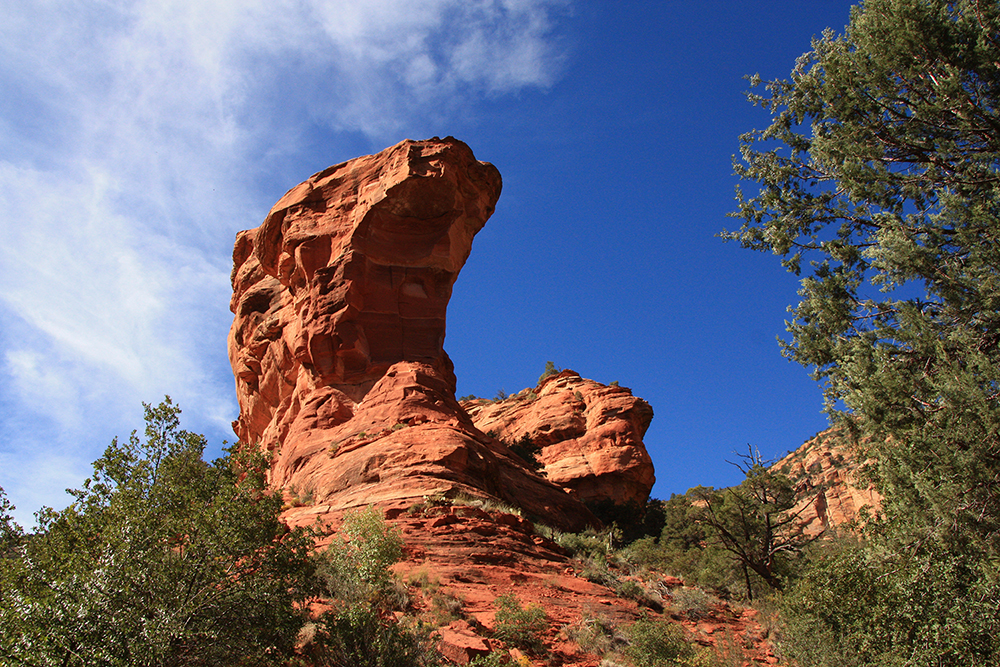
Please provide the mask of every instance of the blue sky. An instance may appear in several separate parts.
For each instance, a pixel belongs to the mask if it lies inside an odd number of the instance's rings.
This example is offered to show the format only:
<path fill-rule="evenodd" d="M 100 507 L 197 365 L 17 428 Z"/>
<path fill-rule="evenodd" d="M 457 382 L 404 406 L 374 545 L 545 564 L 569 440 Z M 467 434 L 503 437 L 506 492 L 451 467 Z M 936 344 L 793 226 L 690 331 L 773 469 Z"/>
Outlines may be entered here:
<path fill-rule="evenodd" d="M 232 242 L 236 231 L 257 226 L 283 192 L 324 167 L 412 138 L 454 135 L 501 170 L 505 187 L 495 214 L 478 238 L 450 302 L 446 348 L 456 365 L 459 394 L 492 395 L 533 385 L 548 360 L 602 382 L 618 381 L 652 403 L 656 416 L 645 440 L 657 469 L 656 497 L 695 486 L 735 484 L 740 474 L 724 461 L 751 443 L 769 458 L 793 449 L 826 425 L 819 389 L 803 369 L 781 358 L 776 341 L 798 284 L 774 259 L 716 239 L 735 203 L 731 161 L 741 133 L 765 124 L 766 118 L 744 100 L 746 73 L 783 78 L 823 28 L 844 29 L 850 1 L 587 2 L 580 0 L 165 0 L 98 2 L 8 2 L 0 11 L 0 425 L 0 480 L 25 526 L 40 505 L 63 506 L 112 438 L 141 427 L 142 406 L 169 394 L 183 407 L 185 427 L 208 435 L 216 455 L 237 411 L 226 347 Z"/>

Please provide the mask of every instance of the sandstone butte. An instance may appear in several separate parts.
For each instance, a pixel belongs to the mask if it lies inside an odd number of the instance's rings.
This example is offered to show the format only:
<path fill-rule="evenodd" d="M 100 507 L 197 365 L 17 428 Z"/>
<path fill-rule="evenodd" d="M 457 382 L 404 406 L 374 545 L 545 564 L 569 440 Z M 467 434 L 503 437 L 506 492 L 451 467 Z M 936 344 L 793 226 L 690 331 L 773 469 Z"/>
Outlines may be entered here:
<path fill-rule="evenodd" d="M 430 611 L 442 597 L 460 601 L 462 620 L 444 621 L 438 631 L 442 656 L 461 665 L 497 646 L 489 636 L 497 596 L 512 592 L 522 604 L 540 604 L 548 614 L 547 658 L 533 664 L 598 665 L 599 659 L 580 650 L 560 628 L 595 618 L 624 623 L 654 612 L 581 575 L 582 567 L 526 519 L 511 512 L 473 507 L 479 501 L 504 503 L 555 528 L 578 530 L 597 522 L 583 501 L 645 502 L 654 481 L 652 464 L 641 440 L 653 414 L 648 404 L 621 387 L 605 386 L 565 371 L 502 403 L 467 402 L 464 409 L 456 399 L 454 368 L 443 348 L 447 306 L 456 277 L 470 255 L 473 239 L 493 212 L 501 190 L 501 175 L 457 139 L 404 141 L 375 155 L 357 158 L 319 172 L 285 194 L 257 228 L 238 233 L 233 254 L 233 323 L 227 343 L 241 412 L 233 427 L 241 442 L 255 445 L 271 455 L 270 483 L 286 493 L 285 521 L 292 526 L 320 522 L 335 530 L 345 509 L 376 505 L 403 534 L 407 558 L 395 568 L 404 579 L 433 581 L 433 594 L 415 602 Z M 740 615 L 720 606 L 699 622 L 681 619 L 697 642 L 712 644 L 724 635 L 752 645 L 758 663 L 774 663 L 750 610 Z M 503 444 L 525 434 L 542 446 L 539 472 Z M 680 580 L 663 577 L 642 585 L 665 605 Z"/>
<path fill-rule="evenodd" d="M 254 443 L 273 455 L 272 484 L 297 495 L 301 507 L 287 517 L 295 521 L 363 505 L 407 506 L 427 497 L 464 495 L 501 500 L 561 528 L 579 529 L 596 522 L 582 501 L 645 502 L 654 481 L 652 464 L 641 439 L 653 414 L 649 406 L 626 390 L 602 385 L 565 373 L 544 382 L 533 405 L 475 406 L 479 426 L 456 400 L 454 367 L 444 350 L 447 305 L 457 276 L 470 254 L 473 238 L 492 214 L 501 191 L 500 173 L 457 140 L 437 138 L 426 141 L 405 141 L 378 154 L 355 159 L 320 171 L 282 196 L 259 228 L 238 233 L 234 250 L 232 311 L 235 315 L 229 338 L 229 355 L 235 373 L 240 414 L 233 426 L 241 442 Z M 542 441 L 544 469 L 540 475 L 484 428 L 502 437 L 529 433 Z"/>

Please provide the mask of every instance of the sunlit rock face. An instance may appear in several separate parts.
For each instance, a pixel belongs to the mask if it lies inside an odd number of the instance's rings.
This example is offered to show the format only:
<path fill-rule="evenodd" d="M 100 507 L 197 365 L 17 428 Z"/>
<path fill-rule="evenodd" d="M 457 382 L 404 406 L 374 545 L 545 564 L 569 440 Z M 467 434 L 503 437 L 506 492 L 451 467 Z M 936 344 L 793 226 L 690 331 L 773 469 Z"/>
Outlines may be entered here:
<path fill-rule="evenodd" d="M 584 378 L 572 371 L 563 371 L 543 379 L 538 386 L 498 402 L 480 400 L 463 403 L 479 430 L 496 434 L 504 441 L 515 442 L 526 436 L 541 448 L 538 458 L 546 478 L 586 502 L 644 505 L 655 482 L 654 467 L 642 440 L 652 420 L 653 410 L 647 402 L 633 395 L 629 389 Z"/>
<path fill-rule="evenodd" d="M 840 530 L 856 528 L 858 523 L 863 524 L 869 511 L 875 513 L 881 508 L 882 497 L 873 484 L 864 480 L 860 472 L 863 462 L 858 457 L 845 428 L 838 426 L 823 431 L 774 464 L 772 469 L 789 477 L 793 483 L 798 501 L 789 512 L 796 517 L 798 528 L 806 535 L 814 537 L 820 535 L 834 536 Z"/>
<path fill-rule="evenodd" d="M 458 274 L 470 254 L 474 237 L 492 214 L 501 190 L 501 176 L 494 166 L 477 160 L 467 145 L 452 138 L 404 142 L 375 155 L 358 158 L 324 170 L 286 193 L 258 228 L 238 233 L 234 250 L 232 311 L 235 315 L 229 338 L 229 356 L 235 373 L 240 416 L 233 426 L 240 440 L 273 453 L 272 484 L 295 496 L 301 513 L 322 513 L 370 503 L 398 503 L 428 495 L 464 493 L 504 499 L 561 525 L 579 527 L 594 519 L 578 501 L 530 470 L 499 443 L 477 430 L 455 399 L 454 367 L 443 349 L 447 305 Z"/>
<path fill-rule="evenodd" d="M 455 279 L 470 254 L 473 238 L 493 212 L 502 185 L 499 173 L 492 165 L 475 160 L 470 148 L 453 139 L 401 143 L 374 156 L 363 157 L 326 169 L 289 191 L 272 209 L 260 227 L 239 234 L 235 245 L 232 307 L 235 317 L 230 339 L 231 359 L 239 379 L 277 411 L 293 388 L 278 387 L 274 370 L 299 366 L 295 381 L 308 380 L 312 387 L 331 387 L 358 403 L 394 362 L 407 361 L 429 363 L 447 376 L 452 368 L 443 350 L 446 310 Z M 276 441 L 279 434 L 253 428 L 261 423 L 252 405 L 244 407 L 239 433 Z"/>

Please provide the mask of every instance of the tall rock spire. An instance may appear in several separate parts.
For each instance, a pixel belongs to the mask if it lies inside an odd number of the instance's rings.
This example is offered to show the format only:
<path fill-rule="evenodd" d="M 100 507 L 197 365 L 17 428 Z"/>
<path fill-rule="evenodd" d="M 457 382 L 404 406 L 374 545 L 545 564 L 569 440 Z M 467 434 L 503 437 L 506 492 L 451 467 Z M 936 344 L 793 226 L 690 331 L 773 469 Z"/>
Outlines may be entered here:
<path fill-rule="evenodd" d="M 370 503 L 406 505 L 424 496 L 466 494 L 500 498 L 562 527 L 581 527 L 594 519 L 580 501 L 540 476 L 495 439 L 480 432 L 455 399 L 454 369 L 443 348 L 447 306 L 456 277 L 470 254 L 473 238 L 492 214 L 501 190 L 501 176 L 494 166 L 476 160 L 468 146 L 452 138 L 404 142 L 375 155 L 358 158 L 317 173 L 282 197 L 259 228 L 238 233 L 234 253 L 232 310 L 235 315 L 229 338 L 229 354 L 236 378 L 240 415 L 234 427 L 240 441 L 273 453 L 272 485 L 294 490 L 302 498 L 301 518 Z"/>

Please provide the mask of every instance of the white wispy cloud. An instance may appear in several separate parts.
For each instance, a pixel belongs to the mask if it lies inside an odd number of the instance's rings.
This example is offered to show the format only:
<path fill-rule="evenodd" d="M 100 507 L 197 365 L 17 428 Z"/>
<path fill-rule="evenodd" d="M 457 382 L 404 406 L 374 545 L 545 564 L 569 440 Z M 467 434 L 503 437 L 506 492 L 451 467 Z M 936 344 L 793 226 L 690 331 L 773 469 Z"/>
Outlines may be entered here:
<path fill-rule="evenodd" d="M 18 520 L 30 524 L 30 513 L 42 504 L 63 505 L 62 488 L 78 485 L 113 433 L 126 436 L 141 415 L 140 401 L 157 401 L 168 392 L 184 407 L 188 426 L 224 435 L 236 409 L 224 344 L 229 321 L 229 255 L 234 232 L 257 225 L 269 204 L 254 186 L 268 175 L 269 159 L 291 160 L 308 149 L 302 139 L 316 124 L 389 142 L 424 118 L 448 118 L 475 97 L 552 84 L 563 58 L 552 36 L 554 16 L 566 8 L 567 0 L 262 0 L 105 0 L 9 3 L 0 12 L 0 262 L 0 483 L 18 506 Z"/>

